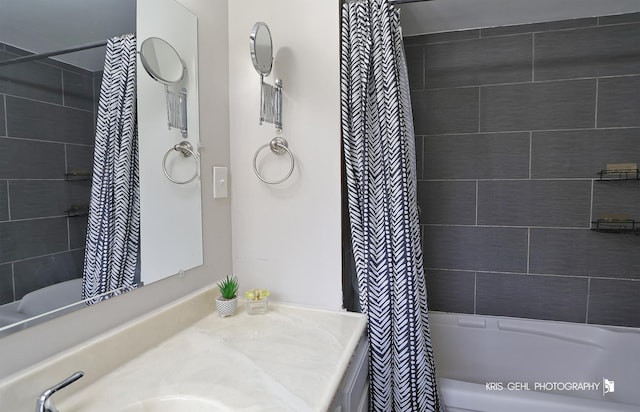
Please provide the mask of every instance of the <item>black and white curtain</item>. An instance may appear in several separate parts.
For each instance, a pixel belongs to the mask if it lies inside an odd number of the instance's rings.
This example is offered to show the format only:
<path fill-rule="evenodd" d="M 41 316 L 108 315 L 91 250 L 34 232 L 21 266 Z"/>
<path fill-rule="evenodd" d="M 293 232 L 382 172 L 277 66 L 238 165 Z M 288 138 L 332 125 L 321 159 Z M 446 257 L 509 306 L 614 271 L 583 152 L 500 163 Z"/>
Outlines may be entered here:
<path fill-rule="evenodd" d="M 444 411 L 437 389 L 434 361 L 429 329 L 426 292 L 419 227 L 416 186 L 415 144 L 406 65 L 399 22 L 399 12 L 385 0 L 360 0 L 344 3 L 342 13 L 341 100 L 343 140 L 352 246 L 354 254 L 360 306 L 368 316 L 368 334 L 370 342 L 370 410 L 375 411 Z"/>
<path fill-rule="evenodd" d="M 136 38 L 133 33 L 108 40 L 98 108 L 92 185 L 85 253 L 83 283 L 83 299 L 89 299 L 90 304 L 100 300 L 99 296 L 111 291 L 133 289 L 140 241 L 140 205 L 136 95 Z"/>

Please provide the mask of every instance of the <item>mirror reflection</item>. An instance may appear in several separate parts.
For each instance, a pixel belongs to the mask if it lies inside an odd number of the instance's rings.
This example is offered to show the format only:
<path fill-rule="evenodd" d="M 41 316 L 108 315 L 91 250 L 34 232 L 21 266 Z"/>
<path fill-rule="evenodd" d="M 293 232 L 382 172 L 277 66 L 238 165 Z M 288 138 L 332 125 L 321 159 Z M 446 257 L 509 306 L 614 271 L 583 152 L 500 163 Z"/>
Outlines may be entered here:
<path fill-rule="evenodd" d="M 273 58 L 273 52 L 271 34 L 267 25 L 263 22 L 257 22 L 252 29 L 250 36 L 250 48 L 251 56 L 254 67 L 259 74 L 266 76 L 270 74 L 272 68 Z"/>
<path fill-rule="evenodd" d="M 77 32 L 72 44 L 60 47 L 49 46 L 62 34 L 51 27 L 47 37 L 35 35 L 31 18 L 37 19 L 42 11 L 25 5 L 21 11 L 18 4 L 9 4 L 6 11 L 17 13 L 28 11 L 23 19 L 16 17 L 10 24 L 22 26 L 20 31 L 12 30 L 2 21 L 0 60 L 5 62 L 29 54 L 56 53 L 53 57 L 39 57 L 27 62 L 17 62 L 0 66 L 0 93 L 4 94 L 5 105 L 0 105 L 0 111 L 6 122 L 0 134 L 0 212 L 0 329 L 36 316 L 46 318 L 45 314 L 61 307 L 80 308 L 85 305 L 71 305 L 83 298 L 82 280 L 94 161 L 95 130 L 100 89 L 104 73 L 106 39 L 120 31 L 135 32 L 135 1 L 123 9 L 123 20 L 113 25 L 96 15 L 95 32 Z M 67 49 L 88 43 L 99 44 L 82 52 L 64 53 Z M 106 36 L 98 41 L 98 36 Z"/>
<path fill-rule="evenodd" d="M 157 37 L 151 37 L 144 40 L 141 45 L 140 52 L 141 61 L 145 69 L 150 76 L 161 83 L 168 84 L 174 84 L 180 81 L 184 75 L 184 65 L 178 53 L 169 43 L 162 39 Z"/>
<path fill-rule="evenodd" d="M 160 279 L 160 272 L 147 277 L 141 275 L 139 256 L 143 242 L 136 245 L 129 233 L 121 238 L 127 245 L 127 286 L 120 288 L 119 283 L 92 282 L 90 295 L 82 283 L 85 258 L 89 207 L 94 176 L 94 150 L 98 120 L 100 88 L 106 78 L 104 73 L 106 40 L 136 32 L 136 0 L 123 0 L 116 3 L 88 0 L 89 6 L 80 8 L 73 2 L 45 1 L 37 8 L 30 2 L 9 0 L 3 3 L 0 19 L 0 337 L 67 312 L 87 307 L 80 299 L 84 296 L 111 296 L 139 284 L 141 279 L 146 283 Z M 103 43 L 99 47 L 3 66 L 2 62 L 27 55 L 57 51 L 95 43 Z M 154 43 L 159 73 L 167 82 L 182 76 L 173 64 L 165 73 L 162 46 Z M 97 267 L 114 256 L 109 252 L 91 263 Z M 75 24 L 81 8 L 83 19 L 93 21 L 89 27 Z M 162 121 L 167 114 L 159 111 L 151 113 Z M 110 207 L 104 210 L 118 217 L 121 213 Z M 101 173 L 102 177 L 112 179 L 111 173 L 105 169 Z M 145 8 L 138 5 L 139 19 L 143 18 Z M 87 10 L 91 10 L 96 14 L 86 17 Z M 155 11 L 162 7 L 154 2 Z M 135 67 L 135 45 L 132 59 Z M 135 102 L 136 95 L 127 98 Z M 184 270 L 194 266 L 184 264 Z"/>

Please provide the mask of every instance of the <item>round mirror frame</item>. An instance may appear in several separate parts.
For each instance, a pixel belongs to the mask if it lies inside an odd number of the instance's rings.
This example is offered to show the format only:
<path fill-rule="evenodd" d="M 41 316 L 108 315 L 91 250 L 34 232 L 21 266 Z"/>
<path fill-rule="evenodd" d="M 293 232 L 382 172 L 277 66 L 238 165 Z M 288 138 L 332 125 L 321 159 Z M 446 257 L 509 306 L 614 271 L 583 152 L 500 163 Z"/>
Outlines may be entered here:
<path fill-rule="evenodd" d="M 158 37 L 149 37 L 142 42 L 139 53 L 140 55 L 140 59 L 145 70 L 153 79 L 161 83 L 166 85 L 178 83 L 183 79 L 186 67 L 179 54 L 172 45 L 163 39 Z M 160 76 L 160 75 L 157 71 L 153 69 L 149 63 L 145 58 L 143 53 L 145 42 L 159 40 L 167 46 L 172 50 L 179 63 L 182 68 L 181 76 L 176 80 L 170 81 Z"/>
<path fill-rule="evenodd" d="M 262 22 L 256 22 L 253 27 L 251 31 L 250 38 L 250 52 L 253 65 L 257 72 L 263 76 L 269 75 L 272 69 L 273 63 L 273 45 L 270 31 L 266 23 Z M 268 45 L 270 50 L 269 57 L 268 67 L 263 67 L 258 60 L 256 45 L 258 41 L 258 33 L 261 28 L 265 29 L 268 36 Z"/>

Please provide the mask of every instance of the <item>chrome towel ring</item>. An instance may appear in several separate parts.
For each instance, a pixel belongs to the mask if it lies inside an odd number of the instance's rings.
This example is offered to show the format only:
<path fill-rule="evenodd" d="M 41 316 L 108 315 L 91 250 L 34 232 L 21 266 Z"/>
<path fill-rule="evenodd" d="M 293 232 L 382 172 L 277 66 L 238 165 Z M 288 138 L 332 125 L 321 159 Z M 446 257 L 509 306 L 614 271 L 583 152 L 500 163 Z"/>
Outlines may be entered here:
<path fill-rule="evenodd" d="M 200 164 L 199 163 L 199 154 L 194 150 L 192 145 L 187 141 L 185 140 L 177 144 L 167 151 L 163 158 L 162 165 L 163 172 L 166 178 L 172 182 L 176 184 L 186 184 L 191 182 L 196 179 L 199 175 Z M 167 169 L 167 163 L 168 156 L 174 151 L 180 152 L 183 157 L 192 157 L 195 161 L 195 170 L 194 174 L 190 179 L 183 181 L 179 181 L 173 178 L 169 173 Z"/>
<path fill-rule="evenodd" d="M 253 170 L 258 178 L 265 183 L 270 184 L 279 184 L 287 180 L 291 175 L 294 169 L 295 163 L 294 157 L 291 151 L 288 147 L 288 142 L 283 137 L 275 137 L 269 142 L 259 147 L 255 153 L 253 160 Z M 272 152 L 277 155 L 288 154 L 290 159 L 290 167 L 286 175 L 282 178 L 278 180 L 272 181 L 266 180 L 259 172 L 257 166 L 257 158 L 259 153 L 266 147 L 270 147 Z"/>

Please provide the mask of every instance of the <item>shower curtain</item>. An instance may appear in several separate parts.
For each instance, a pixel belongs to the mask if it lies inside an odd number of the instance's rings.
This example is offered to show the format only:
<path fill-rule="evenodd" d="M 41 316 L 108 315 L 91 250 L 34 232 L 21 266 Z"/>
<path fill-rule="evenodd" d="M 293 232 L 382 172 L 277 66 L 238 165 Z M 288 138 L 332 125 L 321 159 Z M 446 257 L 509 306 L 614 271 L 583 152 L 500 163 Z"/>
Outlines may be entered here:
<path fill-rule="evenodd" d="M 385 0 L 361 0 L 345 3 L 342 10 L 341 100 L 343 140 L 350 224 L 360 306 L 368 316 L 368 335 L 370 343 L 370 410 L 375 411 L 445 411 L 438 395 L 428 320 L 426 290 L 420 241 L 416 187 L 415 145 L 407 73 L 399 21 L 399 12 Z"/>
<path fill-rule="evenodd" d="M 83 299 L 89 299 L 89 305 L 102 300 L 98 296 L 110 291 L 125 291 L 133 288 L 140 241 L 140 208 L 136 92 L 136 38 L 134 34 L 108 39 L 97 117 L 93 174 L 85 253 L 83 283 Z"/>

